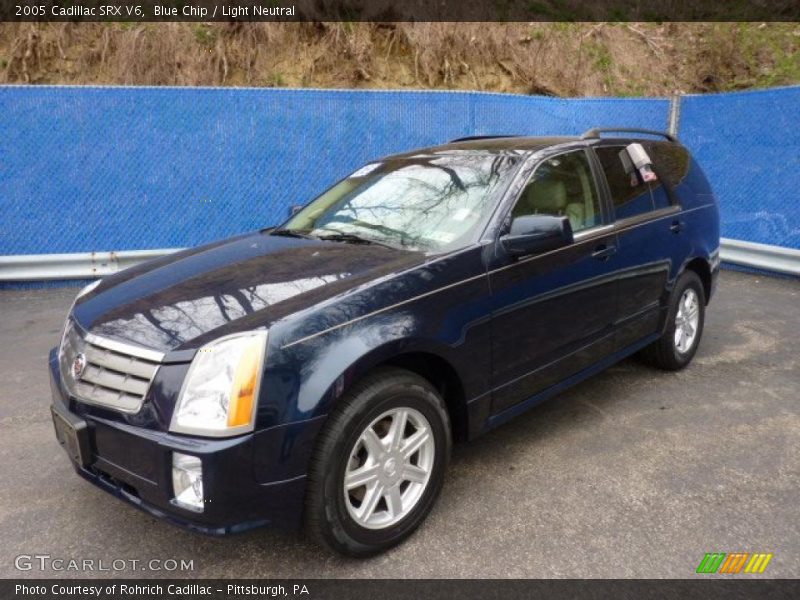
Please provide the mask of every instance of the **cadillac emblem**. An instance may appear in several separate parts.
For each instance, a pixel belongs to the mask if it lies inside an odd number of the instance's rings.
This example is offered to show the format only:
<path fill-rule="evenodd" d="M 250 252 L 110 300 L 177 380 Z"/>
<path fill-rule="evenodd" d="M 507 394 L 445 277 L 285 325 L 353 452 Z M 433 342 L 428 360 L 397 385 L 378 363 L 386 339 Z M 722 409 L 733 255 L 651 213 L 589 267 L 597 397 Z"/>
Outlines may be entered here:
<path fill-rule="evenodd" d="M 75 358 L 72 363 L 71 372 L 74 380 L 78 381 L 85 370 L 87 365 L 87 359 L 83 353 L 79 353 Z"/>

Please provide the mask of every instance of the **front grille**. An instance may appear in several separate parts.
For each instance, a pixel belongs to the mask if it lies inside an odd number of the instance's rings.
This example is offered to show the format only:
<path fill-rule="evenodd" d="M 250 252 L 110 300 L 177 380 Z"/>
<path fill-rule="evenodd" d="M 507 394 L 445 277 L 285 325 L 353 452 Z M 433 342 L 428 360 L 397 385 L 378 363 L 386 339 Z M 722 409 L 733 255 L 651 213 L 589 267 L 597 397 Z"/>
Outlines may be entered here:
<path fill-rule="evenodd" d="M 153 378 L 163 358 L 163 354 L 143 348 L 106 339 L 85 332 L 70 318 L 67 323 L 59 355 L 59 360 L 62 379 L 68 391 L 80 401 L 129 413 L 138 412 Z M 75 376 L 77 370 L 80 376 Z"/>

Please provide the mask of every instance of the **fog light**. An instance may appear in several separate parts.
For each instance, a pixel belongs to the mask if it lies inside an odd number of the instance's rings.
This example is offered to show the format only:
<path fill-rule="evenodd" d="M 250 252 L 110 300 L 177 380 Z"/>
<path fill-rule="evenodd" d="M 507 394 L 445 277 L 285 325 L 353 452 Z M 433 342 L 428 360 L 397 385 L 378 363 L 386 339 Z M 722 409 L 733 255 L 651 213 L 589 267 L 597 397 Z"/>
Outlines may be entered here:
<path fill-rule="evenodd" d="M 202 476 L 202 463 L 200 458 L 175 452 L 173 458 L 172 474 L 174 497 L 174 503 L 183 508 L 197 512 L 202 512 L 204 508 L 203 483 Z"/>

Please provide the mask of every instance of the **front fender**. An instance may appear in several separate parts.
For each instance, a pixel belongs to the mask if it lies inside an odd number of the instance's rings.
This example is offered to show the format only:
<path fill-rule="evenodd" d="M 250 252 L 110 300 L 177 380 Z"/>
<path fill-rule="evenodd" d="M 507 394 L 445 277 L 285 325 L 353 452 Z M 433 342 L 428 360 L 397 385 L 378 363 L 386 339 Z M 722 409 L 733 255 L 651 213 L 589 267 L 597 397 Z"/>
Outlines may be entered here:
<path fill-rule="evenodd" d="M 291 406 L 287 406 L 288 413 L 281 417 L 284 422 L 312 419 L 328 413 L 345 392 L 371 369 L 389 360 L 405 354 L 420 353 L 436 356 L 449 364 L 456 372 L 459 379 L 464 380 L 468 377 L 459 361 L 459 351 L 446 343 L 420 335 L 422 326 L 409 311 L 378 316 L 284 349 L 283 364 L 273 369 L 283 383 L 281 390 L 275 389 L 276 397 L 290 397 L 294 399 Z M 271 405 L 267 396 L 265 405 Z"/>

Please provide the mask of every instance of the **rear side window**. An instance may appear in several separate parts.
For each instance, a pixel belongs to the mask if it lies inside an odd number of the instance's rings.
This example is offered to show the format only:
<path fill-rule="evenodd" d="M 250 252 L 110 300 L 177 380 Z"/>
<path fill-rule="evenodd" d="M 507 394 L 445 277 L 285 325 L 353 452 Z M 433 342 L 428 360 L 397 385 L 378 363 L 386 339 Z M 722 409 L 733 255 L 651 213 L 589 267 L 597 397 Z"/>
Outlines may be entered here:
<path fill-rule="evenodd" d="M 688 151 L 678 144 L 660 142 L 649 144 L 647 149 L 656 167 L 672 188 L 676 187 L 684 180 L 688 173 L 690 164 L 690 159 Z"/>
<path fill-rule="evenodd" d="M 625 146 L 608 146 L 595 149 L 607 181 L 614 206 L 615 216 L 617 220 L 636 216 L 662 208 L 670 206 L 670 199 L 661 181 L 649 182 L 644 182 L 636 171 L 628 174 L 619 153 L 624 150 Z"/>

